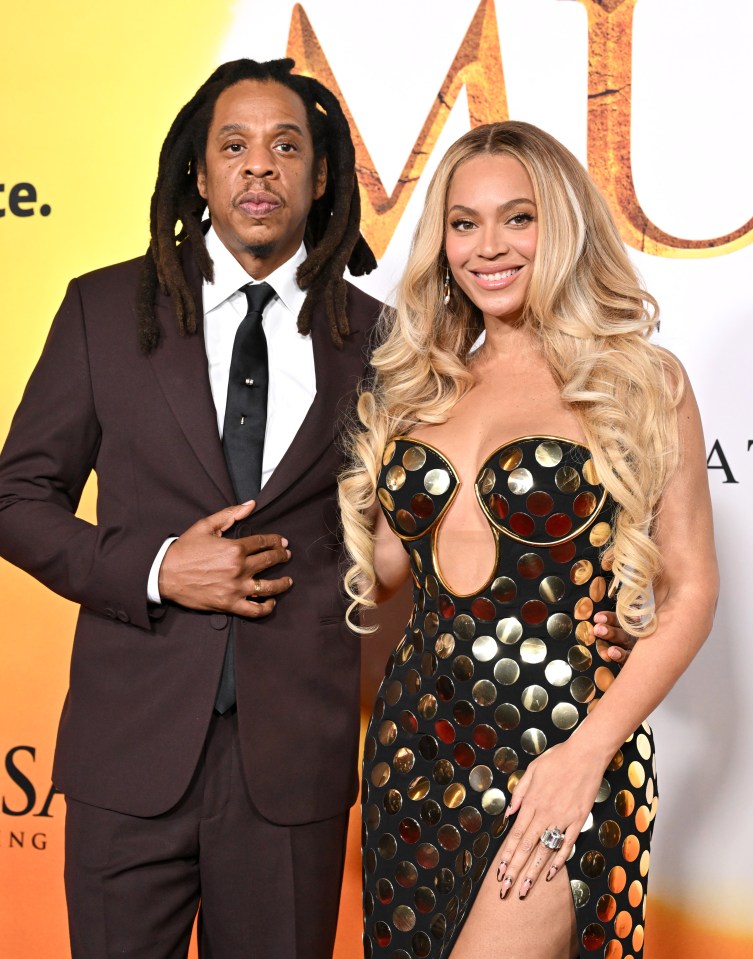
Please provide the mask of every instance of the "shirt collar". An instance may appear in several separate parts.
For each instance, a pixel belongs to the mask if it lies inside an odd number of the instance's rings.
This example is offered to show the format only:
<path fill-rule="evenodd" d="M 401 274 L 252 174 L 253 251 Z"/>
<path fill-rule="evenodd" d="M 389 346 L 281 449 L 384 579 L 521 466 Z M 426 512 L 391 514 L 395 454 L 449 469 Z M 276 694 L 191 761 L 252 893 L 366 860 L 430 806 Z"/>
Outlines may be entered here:
<path fill-rule="evenodd" d="M 226 300 L 243 286 L 250 282 L 255 282 L 222 242 L 211 225 L 205 237 L 207 250 L 214 265 L 214 282 L 203 281 L 202 291 L 204 314 L 208 313 Z M 294 255 L 263 280 L 272 286 L 279 299 L 292 314 L 297 317 L 305 299 L 306 294 L 298 285 L 296 277 L 298 268 L 307 255 L 303 242 Z"/>

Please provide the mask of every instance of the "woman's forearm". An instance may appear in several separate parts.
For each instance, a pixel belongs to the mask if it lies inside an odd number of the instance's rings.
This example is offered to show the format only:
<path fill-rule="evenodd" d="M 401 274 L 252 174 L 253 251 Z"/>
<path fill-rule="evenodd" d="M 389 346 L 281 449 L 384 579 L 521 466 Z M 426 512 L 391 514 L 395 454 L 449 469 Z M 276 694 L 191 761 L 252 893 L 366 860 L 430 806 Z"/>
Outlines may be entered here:
<path fill-rule="evenodd" d="M 690 582 L 670 593 L 658 614 L 659 625 L 655 633 L 637 642 L 628 661 L 573 736 L 579 748 L 606 761 L 605 766 L 629 736 L 662 701 L 697 653 L 711 630 L 717 595 L 717 579 L 715 563 L 711 562 L 700 580 L 703 586 L 694 587 Z"/>

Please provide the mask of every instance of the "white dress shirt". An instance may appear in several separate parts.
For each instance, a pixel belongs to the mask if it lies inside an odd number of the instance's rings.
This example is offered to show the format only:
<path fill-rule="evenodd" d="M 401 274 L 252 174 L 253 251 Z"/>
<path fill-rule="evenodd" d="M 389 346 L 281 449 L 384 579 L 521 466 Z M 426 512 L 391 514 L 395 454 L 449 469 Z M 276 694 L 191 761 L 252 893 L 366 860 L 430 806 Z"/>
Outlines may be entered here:
<path fill-rule="evenodd" d="M 306 294 L 298 286 L 296 278 L 297 269 L 307 255 L 302 243 L 295 255 L 264 279 L 274 290 L 276 295 L 265 308 L 262 323 L 267 342 L 269 374 L 266 428 L 263 455 L 261 487 L 267 482 L 295 437 L 313 401 L 316 391 L 316 379 L 311 336 L 302 336 L 297 330 L 297 319 Z M 214 283 L 204 282 L 202 288 L 205 345 L 211 391 L 216 410 L 219 436 L 222 437 L 230 366 L 235 335 L 247 312 L 247 300 L 240 288 L 254 281 L 210 227 L 205 239 L 209 254 L 214 264 Z M 174 537 L 165 541 L 157 555 L 150 571 L 147 591 L 150 602 L 159 603 L 158 574 L 166 550 L 174 541 Z"/>

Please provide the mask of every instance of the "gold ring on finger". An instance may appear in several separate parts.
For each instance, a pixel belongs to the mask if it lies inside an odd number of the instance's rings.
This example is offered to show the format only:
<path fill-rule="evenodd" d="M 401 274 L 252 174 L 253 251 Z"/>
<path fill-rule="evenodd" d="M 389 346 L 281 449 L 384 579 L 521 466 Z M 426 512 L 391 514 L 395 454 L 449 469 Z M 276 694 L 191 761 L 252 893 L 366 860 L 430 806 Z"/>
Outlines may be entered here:
<path fill-rule="evenodd" d="M 254 580 L 254 591 L 255 595 L 257 595 L 261 593 L 262 588 L 261 584 L 259 580 Z"/>

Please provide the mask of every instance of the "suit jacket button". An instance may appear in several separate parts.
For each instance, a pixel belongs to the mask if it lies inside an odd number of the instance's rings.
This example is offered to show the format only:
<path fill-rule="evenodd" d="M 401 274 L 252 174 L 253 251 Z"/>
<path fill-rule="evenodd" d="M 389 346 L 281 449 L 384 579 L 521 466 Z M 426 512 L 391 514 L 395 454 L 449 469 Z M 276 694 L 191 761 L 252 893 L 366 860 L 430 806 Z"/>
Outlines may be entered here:
<path fill-rule="evenodd" d="M 116 618 L 116 614 L 115 610 L 109 607 L 106 607 L 104 611 L 105 615 L 110 618 L 112 619 Z"/>
<path fill-rule="evenodd" d="M 210 622 L 212 627 L 217 630 L 222 630 L 228 625 L 228 618 L 227 614 L 215 613 L 210 616 Z"/>
<path fill-rule="evenodd" d="M 118 620 L 124 623 L 129 622 L 129 617 L 127 613 L 123 610 L 118 610 L 116 615 Z"/>

